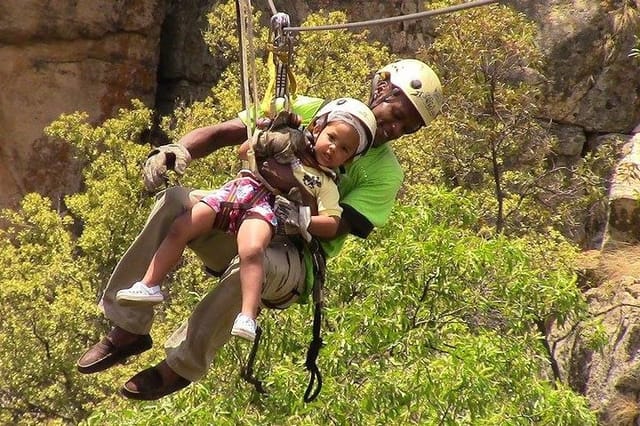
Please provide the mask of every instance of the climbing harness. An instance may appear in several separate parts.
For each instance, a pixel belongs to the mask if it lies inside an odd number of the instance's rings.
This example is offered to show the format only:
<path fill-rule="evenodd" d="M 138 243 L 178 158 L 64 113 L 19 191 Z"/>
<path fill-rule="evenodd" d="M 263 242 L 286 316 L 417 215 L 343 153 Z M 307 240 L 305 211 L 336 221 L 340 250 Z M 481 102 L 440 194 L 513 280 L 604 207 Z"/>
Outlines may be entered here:
<path fill-rule="evenodd" d="M 212 228 L 227 231 L 231 221 L 237 221 L 250 209 L 266 196 L 271 196 L 271 191 L 262 184 L 257 190 L 252 193 L 250 198 L 244 202 L 237 202 L 237 191 L 239 186 L 242 185 L 244 180 L 251 179 L 255 181 L 254 185 L 260 183 L 253 174 L 246 170 L 241 170 L 237 178 L 229 183 L 230 189 L 225 200 L 219 202 L 220 210 L 216 215 Z"/>

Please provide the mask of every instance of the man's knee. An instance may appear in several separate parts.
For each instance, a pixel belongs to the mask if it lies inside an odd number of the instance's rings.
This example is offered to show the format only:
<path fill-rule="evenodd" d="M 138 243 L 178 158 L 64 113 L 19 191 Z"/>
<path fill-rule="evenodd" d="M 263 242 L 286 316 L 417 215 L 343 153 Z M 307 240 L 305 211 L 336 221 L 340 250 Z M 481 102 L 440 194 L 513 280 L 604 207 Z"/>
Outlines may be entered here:
<path fill-rule="evenodd" d="M 199 200 L 191 196 L 191 194 L 198 192 L 188 188 L 176 186 L 168 188 L 164 191 L 158 194 L 157 198 L 158 202 L 163 204 L 168 208 L 172 208 L 189 209 Z"/>

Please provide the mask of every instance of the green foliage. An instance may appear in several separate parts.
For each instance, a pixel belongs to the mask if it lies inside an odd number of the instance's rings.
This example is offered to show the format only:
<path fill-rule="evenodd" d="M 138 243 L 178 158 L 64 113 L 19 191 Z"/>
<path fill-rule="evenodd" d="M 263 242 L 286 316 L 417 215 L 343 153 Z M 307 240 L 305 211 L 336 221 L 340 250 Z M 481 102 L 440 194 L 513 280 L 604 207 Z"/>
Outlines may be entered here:
<path fill-rule="evenodd" d="M 66 198 L 65 202 L 71 212 L 77 215 L 83 226 L 83 232 L 78 241 L 78 246 L 86 257 L 95 261 L 92 269 L 99 271 L 98 280 L 104 281 L 119 258 L 141 227 L 144 218 L 140 210 L 146 210 L 150 204 L 150 200 L 143 190 L 140 168 L 149 148 L 134 143 L 140 133 L 150 125 L 151 112 L 138 101 L 134 101 L 132 110 L 121 110 L 118 117 L 107 120 L 100 126 L 94 128 L 86 123 L 86 115 L 78 113 L 62 117 L 47 128 L 46 132 L 51 136 L 66 140 L 73 144 L 78 155 L 86 164 L 83 170 L 83 176 L 86 187 L 84 191 Z"/>
<path fill-rule="evenodd" d="M 50 209 L 50 201 L 34 193 L 23 199 L 20 212 L 2 211 L 2 219 L 11 225 L 0 233 L 0 316 L 2 320 L 2 331 L 0 335 L 0 374 L 5 382 L 1 389 L 0 424 L 14 424 L 19 419 L 34 421 L 51 417 L 69 420 L 81 418 L 85 411 L 82 399 L 77 398 L 81 386 L 72 371 L 71 359 L 79 349 L 78 339 L 79 333 L 87 332 L 87 324 L 96 312 L 85 301 L 83 292 L 93 293 L 86 272 L 75 259 L 73 240 L 67 229 L 70 224 L 69 218 L 63 218 L 54 210 Z"/>
<path fill-rule="evenodd" d="M 407 180 L 411 182 L 438 182 L 451 187 L 459 186 L 482 195 L 481 221 L 496 232 L 523 235 L 530 231 L 542 232 L 550 226 L 566 235 L 575 237 L 576 223 L 584 218 L 584 210 L 598 211 L 602 193 L 597 190 L 600 186 L 592 186 L 596 168 L 602 168 L 601 160 L 592 157 L 576 164 L 569 164 L 556 154 L 558 141 L 550 131 L 548 124 L 538 119 L 541 114 L 541 91 L 544 81 L 542 56 L 535 42 L 536 26 L 511 8 L 495 5 L 438 17 L 435 21 L 435 42 L 421 53 L 421 58 L 434 65 L 443 82 L 443 89 L 447 100 L 442 115 L 425 130 L 401 140 L 394 145 L 406 168 Z M 430 4 L 434 8 L 458 2 L 443 1 Z"/>
<path fill-rule="evenodd" d="M 447 107 L 444 112 L 445 119 L 436 122 L 429 143 L 434 154 L 429 159 L 435 163 L 441 181 L 482 192 L 486 203 L 482 208 L 487 221 L 493 223 L 497 232 L 521 230 L 549 223 L 548 219 L 536 202 L 557 173 L 546 173 L 546 159 L 550 153 L 551 141 L 547 133 L 535 119 L 538 114 L 537 100 L 540 96 L 540 86 L 527 81 L 540 78 L 541 56 L 534 43 L 535 26 L 509 8 L 490 6 L 445 16 L 438 20 L 436 40 L 426 53 L 438 66 L 438 72 L 446 82 Z M 441 2 L 436 6 L 443 6 L 452 2 Z"/>
<path fill-rule="evenodd" d="M 580 325 L 580 338 L 584 341 L 587 348 L 594 351 L 601 351 L 609 342 L 609 335 L 603 322 L 602 318 L 591 318 Z"/>
<path fill-rule="evenodd" d="M 311 332 L 311 306 L 294 306 L 285 312 L 267 311 L 261 318 L 266 337 L 259 354 L 256 374 L 265 380 L 269 395 L 260 397 L 238 377 L 238 367 L 247 358 L 248 346 L 234 339 L 219 353 L 207 377 L 177 394 L 156 402 L 138 403 L 114 397 L 115 390 L 128 376 L 162 357 L 161 343 L 213 284 L 192 254 L 186 254 L 182 267 L 169 278 L 170 302 L 159 307 L 153 331 L 156 347 L 129 365 L 88 377 L 75 372 L 75 362 L 82 351 L 108 328 L 94 306 L 111 271 L 143 223 L 152 201 L 143 190 L 139 170 L 148 150 L 134 142 L 151 121 L 151 112 L 138 102 L 99 126 L 90 125 L 82 112 L 61 117 L 46 130 L 49 135 L 71 143 L 84 166 L 84 191 L 65 198 L 66 211 L 54 211 L 49 200 L 30 194 L 17 212 L 3 211 L 1 219 L 9 225 L 0 237 L 0 314 L 4 322 L 0 335 L 0 372 L 6 383 L 0 391 L 0 423 L 82 422 L 93 425 L 114 424 L 296 424 L 595 425 L 585 399 L 560 384 L 547 381 L 549 362 L 539 332 L 530 325 L 550 317 L 561 321 L 584 318 L 586 306 L 575 284 L 572 262 L 574 248 L 549 226 L 551 213 L 538 207 L 542 159 L 553 143 L 534 121 L 536 88 L 505 81 L 512 70 L 538 66 L 530 25 L 502 9 L 441 18 L 438 41 L 428 53 L 445 83 L 449 107 L 433 126 L 395 144 L 409 181 L 389 225 L 365 240 L 349 240 L 341 256 L 331 261 L 326 290 L 325 344 L 319 362 L 325 381 L 319 400 L 307 405 L 301 401 L 308 377 L 302 366 Z M 366 41 L 366 33 L 324 32 L 301 34 L 295 64 L 300 93 L 331 98 L 346 94 L 366 98 L 368 76 L 391 58 L 385 47 Z M 213 49 L 222 49 L 229 66 L 207 100 L 180 107 L 162 123 L 174 140 L 194 128 L 232 117 L 240 107 L 235 33 L 230 30 L 234 2 L 225 2 L 208 15 L 211 29 L 205 36 Z M 204 188 L 218 186 L 238 169 L 234 151 L 229 149 L 194 163 L 180 183 Z M 304 25 L 346 22 L 345 13 L 312 14 Z M 492 232 L 499 216 L 503 219 L 509 235 Z M 266 67 L 258 66 L 260 87 L 266 87 Z M 502 201 L 494 199 L 496 178 L 501 183 Z M 256 18 L 256 33 L 263 39 L 266 33 Z M 503 214 L 494 213 L 501 202 Z M 594 345 L 602 339 L 594 333 Z"/>
<path fill-rule="evenodd" d="M 296 72 L 298 77 L 299 93 L 330 99 L 347 95 L 366 101 L 370 94 L 370 87 L 366 84 L 375 71 L 392 60 L 386 47 L 377 42 L 367 41 L 368 32 L 364 31 L 357 33 L 343 30 L 339 31 L 303 32 L 301 36 L 296 63 Z M 320 12 L 308 16 L 303 26 L 313 26 L 329 24 L 339 24 L 348 22 L 347 16 L 341 12 L 333 12 L 326 14 Z"/>
<path fill-rule="evenodd" d="M 54 417 L 74 424 L 87 415 L 95 401 L 103 399 L 112 386 L 106 388 L 95 378 L 79 377 L 75 370 L 75 361 L 83 349 L 103 333 L 104 327 L 98 322 L 95 304 L 113 267 L 142 225 L 151 201 L 143 192 L 140 176 L 140 165 L 148 150 L 132 142 L 142 130 L 149 126 L 151 113 L 140 102 L 134 101 L 132 110 L 121 110 L 118 116 L 96 127 L 87 124 L 87 114 L 79 113 L 63 116 L 46 129 L 48 135 L 67 141 L 74 146 L 77 158 L 83 162 L 84 191 L 66 198 L 65 203 L 68 210 L 64 212 L 53 210 L 51 201 L 34 194 L 27 195 L 17 212 L 4 211 L 1 218 L 8 228 L 0 233 L 0 257 L 3 266 L 0 272 L 0 313 L 3 325 L 0 335 L 0 375 L 6 380 L 1 392 L 0 423 L 16 423 L 18 418 L 27 423 Z"/>
<path fill-rule="evenodd" d="M 88 424 L 173 424 L 176 418 L 188 424 L 367 424 L 596 425 L 584 399 L 559 384 L 551 384 L 539 374 L 549 368 L 540 335 L 527 327 L 536 317 L 554 315 L 559 319 L 584 315 L 584 302 L 579 293 L 570 264 L 574 251 L 560 239 L 543 247 L 533 239 L 482 238 L 473 230 L 478 202 L 466 192 L 416 186 L 414 201 L 395 210 L 391 223 L 364 242 L 350 239 L 344 253 L 330 263 L 323 347 L 319 362 L 324 378 L 324 388 L 317 402 L 306 406 L 301 399 L 308 377 L 302 366 L 311 331 L 311 306 L 290 307 L 285 313 L 266 312 L 261 321 L 267 335 L 259 354 L 258 376 L 265 379 L 269 395 L 260 397 L 238 378 L 237 367 L 248 354 L 248 346 L 233 340 L 222 352 L 205 379 L 174 396 L 142 405 L 122 400 L 115 409 L 94 412 Z"/>

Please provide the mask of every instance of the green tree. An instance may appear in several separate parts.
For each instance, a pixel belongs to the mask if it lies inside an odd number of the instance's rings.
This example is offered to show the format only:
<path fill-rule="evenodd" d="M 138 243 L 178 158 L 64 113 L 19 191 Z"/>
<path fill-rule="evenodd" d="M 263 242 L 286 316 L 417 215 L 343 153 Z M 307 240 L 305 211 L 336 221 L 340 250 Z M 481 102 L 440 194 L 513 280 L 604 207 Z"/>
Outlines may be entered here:
<path fill-rule="evenodd" d="M 601 211 L 602 189 L 596 171 L 611 169 L 611 163 L 603 156 L 589 155 L 576 164 L 567 164 L 557 157 L 558 140 L 551 131 L 548 120 L 543 120 L 542 93 L 546 82 L 543 58 L 535 42 L 537 27 L 520 14 L 508 7 L 492 5 L 438 17 L 434 20 L 435 41 L 417 56 L 434 65 L 443 82 L 446 102 L 442 115 L 429 128 L 396 144 L 397 150 L 407 168 L 407 179 L 412 182 L 439 182 L 449 187 L 462 187 L 484 195 L 481 222 L 495 232 L 522 235 L 531 231 L 546 233 L 547 227 L 553 227 L 567 236 L 575 236 L 578 221 L 585 217 L 583 211 Z M 452 1 L 432 2 L 432 7 L 451 5 Z M 608 176 L 610 171 L 599 176 Z"/>
<path fill-rule="evenodd" d="M 3 325 L 0 335 L 0 373 L 6 382 L 1 392 L 0 423 L 27 422 L 57 418 L 74 424 L 90 412 L 92 403 L 102 399 L 112 389 L 103 387 L 97 379 L 80 377 L 75 371 L 75 359 L 87 344 L 96 340 L 106 327 L 100 328 L 95 304 L 113 267 L 141 226 L 151 200 L 143 194 L 139 167 L 147 149 L 131 142 L 150 122 L 150 111 L 135 101 L 133 110 L 121 110 L 118 116 L 96 127 L 86 124 L 87 114 L 77 113 L 62 117 L 47 129 L 49 135 L 66 140 L 74 146 L 78 157 L 84 162 L 84 191 L 64 199 L 68 211 L 58 211 L 52 208 L 51 201 L 33 193 L 24 198 L 19 211 L 2 211 L 2 220 L 9 226 L 1 232 L 0 310 Z"/>
<path fill-rule="evenodd" d="M 249 348 L 234 340 L 225 348 L 205 379 L 174 396 L 146 405 L 147 410 L 134 410 L 137 404 L 122 400 L 117 408 L 95 412 L 88 423 L 172 424 L 176 419 L 189 424 L 386 424 L 482 424 L 491 425 L 514 424 L 595 425 L 595 420 L 584 399 L 561 384 L 548 381 L 542 373 L 550 368 L 538 333 L 530 330 L 531 319 L 542 313 L 555 315 L 561 320 L 583 314 L 584 302 L 575 284 L 575 276 L 570 265 L 574 250 L 560 239 L 542 248 L 538 242 L 502 237 L 486 240 L 474 231 L 480 201 L 469 193 L 416 186 L 414 201 L 395 210 L 390 224 L 364 242 L 350 239 L 344 253 L 330 263 L 324 331 L 325 346 L 321 352 L 320 367 L 325 377 L 321 397 L 308 407 L 300 400 L 308 379 L 303 367 L 306 344 L 310 337 L 311 311 L 309 306 L 292 307 L 285 314 L 269 311 L 261 319 L 267 337 L 259 354 L 258 377 L 265 379 L 269 395 L 261 397 L 237 377 L 237 366 L 246 356 Z"/>
<path fill-rule="evenodd" d="M 544 238 L 533 232 L 492 232 L 487 225 L 495 225 L 499 201 L 486 200 L 496 186 L 464 184 L 466 174 L 457 155 L 482 176 L 498 177 L 504 188 L 520 188 L 516 183 L 526 181 L 540 163 L 533 161 L 511 171 L 505 160 L 522 153 L 507 125 L 524 125 L 510 109 L 532 89 L 503 87 L 498 78 L 493 93 L 487 80 L 511 55 L 498 56 L 503 39 L 485 45 L 486 73 L 480 73 L 468 99 L 463 95 L 467 69 L 455 61 L 474 61 L 476 48 L 465 41 L 465 53 L 455 47 L 472 17 L 490 29 L 486 16 L 462 15 L 439 28 L 439 37 L 454 46 L 435 44 L 433 57 L 450 93 L 447 110 L 436 125 L 397 144 L 408 177 L 402 201 L 388 225 L 365 240 L 349 240 L 341 256 L 330 261 L 323 348 L 319 363 L 324 376 L 323 392 L 313 405 L 301 402 L 308 377 L 302 366 L 311 331 L 311 305 L 294 306 L 283 313 L 268 310 L 261 318 L 266 338 L 259 354 L 257 372 L 268 388 L 268 396 L 260 396 L 238 377 L 238 367 L 247 357 L 248 347 L 233 339 L 220 353 L 207 377 L 176 394 L 156 402 L 140 403 L 114 397 L 115 389 L 132 374 L 162 357 L 161 344 L 132 363 L 94 376 L 76 374 L 74 363 L 81 351 L 106 331 L 107 325 L 94 306 L 114 265 L 142 225 L 153 200 L 143 190 L 139 172 L 148 148 L 134 143 L 151 122 L 151 111 L 138 102 L 99 126 L 89 125 L 85 114 L 64 115 L 47 129 L 48 134 L 71 143 L 84 164 L 84 191 L 64 199 L 68 211 L 55 211 L 48 200 L 30 194 L 17 212 L 3 212 L 2 219 L 9 225 L 0 238 L 0 313 L 4 321 L 0 334 L 0 373 L 7 383 L 0 393 L 0 422 L 115 424 L 359 424 L 590 425 L 596 422 L 584 398 L 550 379 L 549 362 L 540 332 L 530 326 L 540 318 L 554 317 L 559 321 L 584 317 L 584 301 L 576 287 L 572 264 L 575 248 L 556 233 Z M 385 48 L 367 41 L 365 33 L 328 32 L 301 35 L 295 64 L 301 93 L 332 98 L 346 93 L 366 98 L 368 76 L 391 58 Z M 233 116 L 239 108 L 237 67 L 228 38 L 229 66 L 208 100 L 179 108 L 162 123 L 174 140 L 193 128 Z M 171 301 L 159 307 L 153 333 L 156 342 L 162 342 L 214 283 L 204 275 L 195 257 L 189 254 L 167 282 Z M 216 186 L 231 176 L 238 166 L 232 149 L 193 164 L 180 183 L 199 187 Z M 493 18 L 512 38 L 507 45 L 519 45 L 518 31 L 525 34 L 531 29 L 519 18 L 498 14 Z M 229 34 L 230 2 L 211 13 L 211 34 Z M 310 15 L 307 24 L 344 22 L 348 18 L 342 13 Z M 519 198 L 508 192 L 502 200 L 505 229 L 512 227 L 508 213 Z M 266 67 L 259 66 L 261 88 L 266 84 Z M 472 111 L 487 112 L 476 124 Z M 471 156 L 453 145 L 472 147 Z M 438 160 L 439 156 L 449 159 L 452 167 Z M 517 132 L 539 132 L 526 126 Z M 437 185 L 424 184 L 431 177 Z"/>

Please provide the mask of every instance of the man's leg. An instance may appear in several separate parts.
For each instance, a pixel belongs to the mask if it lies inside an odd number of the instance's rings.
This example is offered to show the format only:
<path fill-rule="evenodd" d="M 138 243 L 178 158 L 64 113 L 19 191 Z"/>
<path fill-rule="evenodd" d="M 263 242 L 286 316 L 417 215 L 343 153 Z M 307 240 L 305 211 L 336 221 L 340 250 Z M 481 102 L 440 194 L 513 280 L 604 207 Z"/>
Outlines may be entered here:
<path fill-rule="evenodd" d="M 166 234 L 171 224 L 175 218 L 199 200 L 206 191 L 193 191 L 187 188 L 175 187 L 167 190 L 159 197 L 144 227 L 115 268 L 109 280 L 100 303 L 106 316 L 115 325 L 110 334 L 87 350 L 78 361 L 77 365 L 79 372 L 90 373 L 101 371 L 131 356 L 142 352 L 150 348 L 152 344 L 149 334 L 153 318 L 153 306 L 120 306 L 115 299 L 117 291 L 127 287 L 142 277 L 155 251 Z"/>
<path fill-rule="evenodd" d="M 168 232 L 173 221 L 187 209 L 199 200 L 194 196 L 190 196 L 191 188 L 173 187 L 168 189 L 159 197 L 142 230 L 117 264 L 108 282 L 100 303 L 106 317 L 115 325 L 131 333 L 141 335 L 149 333 L 153 319 L 154 310 L 153 306 L 135 305 L 120 305 L 116 300 L 116 293 L 120 290 L 126 288 L 143 277 L 154 254 Z"/>
<path fill-rule="evenodd" d="M 180 326 L 166 342 L 165 347 L 167 358 L 157 366 L 140 372 L 125 384 L 122 391 L 126 397 L 138 399 L 156 399 L 180 389 L 205 375 L 218 350 L 229 340 L 233 322 L 241 307 L 241 292 L 238 257 L 236 257 L 221 279 L 219 284 L 201 300 L 188 320 Z M 275 239 L 267 250 L 265 257 L 265 281 L 262 295 L 266 301 L 281 301 L 294 291 L 303 292 L 305 272 L 300 253 L 294 245 L 283 239 Z M 297 295 L 290 299 L 291 304 L 296 301 Z"/>

